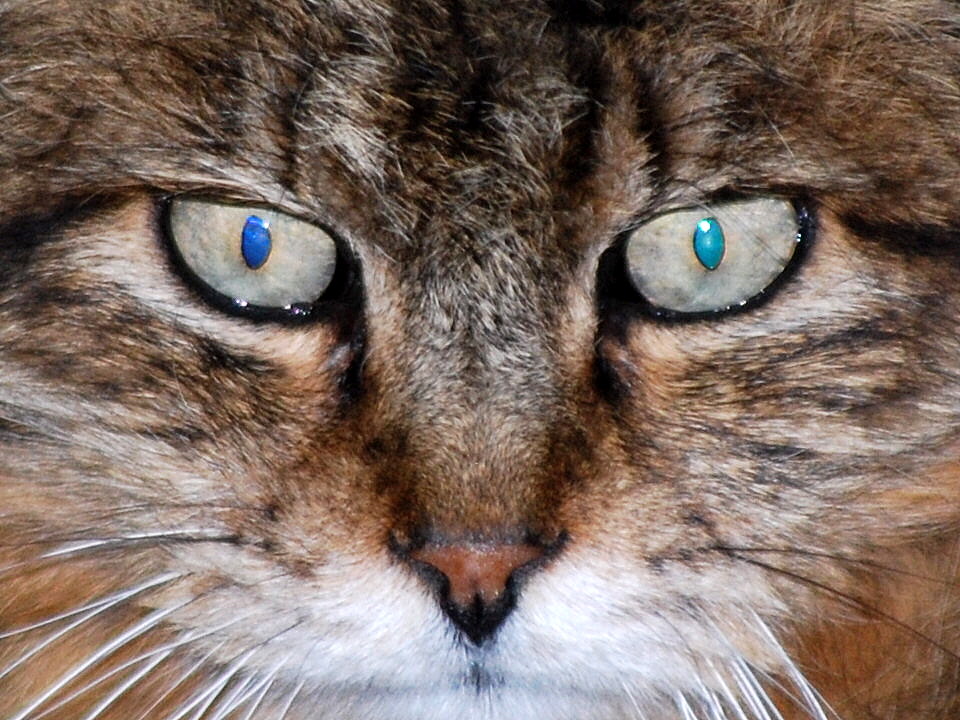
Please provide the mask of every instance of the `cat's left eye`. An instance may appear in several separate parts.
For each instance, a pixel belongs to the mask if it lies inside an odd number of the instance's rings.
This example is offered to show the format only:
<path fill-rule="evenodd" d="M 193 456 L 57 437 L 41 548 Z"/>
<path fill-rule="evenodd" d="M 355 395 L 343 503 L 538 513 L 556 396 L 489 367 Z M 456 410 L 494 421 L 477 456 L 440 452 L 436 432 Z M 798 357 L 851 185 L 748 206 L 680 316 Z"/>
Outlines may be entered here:
<path fill-rule="evenodd" d="M 631 232 L 624 247 L 624 261 L 630 283 L 643 298 L 655 316 L 686 317 L 723 312 L 745 306 L 762 295 L 783 275 L 796 253 L 803 236 L 802 216 L 792 201 L 779 198 L 752 198 L 677 210 L 655 218 Z"/>
<path fill-rule="evenodd" d="M 242 314 L 293 317 L 308 315 L 316 302 L 324 297 L 334 280 L 338 257 L 337 246 L 330 234 L 312 224 L 273 209 L 190 197 L 178 197 L 170 202 L 168 210 L 168 230 L 172 248 L 179 261 L 214 301 L 230 311 Z"/>

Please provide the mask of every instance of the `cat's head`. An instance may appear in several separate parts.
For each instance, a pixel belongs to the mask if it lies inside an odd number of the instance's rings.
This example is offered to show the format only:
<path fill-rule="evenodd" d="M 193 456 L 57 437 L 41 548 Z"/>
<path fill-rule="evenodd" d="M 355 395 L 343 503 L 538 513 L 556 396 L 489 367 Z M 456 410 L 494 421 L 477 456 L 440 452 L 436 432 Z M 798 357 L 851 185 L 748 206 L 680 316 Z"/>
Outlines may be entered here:
<path fill-rule="evenodd" d="M 7 0 L 0 7 L 0 716 L 14 720 L 342 719 L 407 720 L 785 718 L 946 716 L 955 710 L 956 536 L 960 514 L 960 64 L 960 10 L 954 2 L 434 2 L 247 0 L 243 2 Z"/>

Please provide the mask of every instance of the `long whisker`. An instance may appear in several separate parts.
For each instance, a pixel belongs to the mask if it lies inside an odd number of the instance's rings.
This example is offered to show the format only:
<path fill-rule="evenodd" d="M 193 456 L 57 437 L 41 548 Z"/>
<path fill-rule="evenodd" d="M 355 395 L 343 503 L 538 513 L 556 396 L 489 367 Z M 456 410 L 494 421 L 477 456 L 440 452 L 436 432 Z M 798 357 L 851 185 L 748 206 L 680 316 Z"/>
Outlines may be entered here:
<path fill-rule="evenodd" d="M 152 587 L 154 583 L 150 584 L 105 597 L 83 605 L 72 610 L 57 614 L 41 621 L 0 633 L 0 640 L 6 639 L 42 628 L 96 608 L 100 608 L 104 605 L 112 606 L 115 602 L 124 600 L 132 595 Z"/>
<path fill-rule="evenodd" d="M 779 655 L 779 659 L 793 683 L 800 691 L 808 711 L 812 714 L 814 720 L 828 720 L 824 707 L 825 705 L 833 717 L 840 717 L 826 703 L 823 697 L 816 691 L 784 649 L 782 645 L 764 620 L 753 611 L 753 619 L 772 649 Z"/>
<path fill-rule="evenodd" d="M 797 695 L 797 689 L 785 683 L 792 680 L 789 674 L 787 678 L 779 678 L 762 669 L 744 666 L 747 676 L 755 687 L 760 688 L 761 696 L 770 712 L 774 715 L 774 720 L 784 720 L 779 710 L 773 703 L 768 694 L 763 689 L 757 674 L 761 675 L 764 683 L 776 688 L 798 707 L 802 707 L 806 701 L 802 695 Z M 782 648 L 777 649 L 778 653 L 784 652 Z M 815 694 L 820 697 L 819 693 L 814 690 Z M 796 672 L 801 672 L 798 668 Z M 827 708 L 831 713 L 833 711 Z"/>
<path fill-rule="evenodd" d="M 775 706 L 770 701 L 766 691 L 760 686 L 747 663 L 741 659 L 736 659 L 731 668 L 740 691 L 754 715 L 761 720 L 784 720 Z M 770 714 L 771 709 L 774 715 Z"/>
<path fill-rule="evenodd" d="M 154 710 L 158 707 L 179 687 L 207 663 L 212 656 L 222 648 L 225 642 L 221 642 L 200 658 L 189 668 L 182 674 L 178 680 L 168 687 L 168 689 L 157 698 L 136 720 L 146 720 Z"/>
<path fill-rule="evenodd" d="M 97 616 L 114 607 L 123 603 L 133 597 L 146 591 L 169 583 L 183 576 L 178 573 L 166 573 L 125 591 L 107 597 L 95 604 L 91 609 L 76 620 L 60 630 L 48 636 L 6 667 L 0 673 L 0 679 L 5 677 L 32 657 L 56 641 Z M 11 632 L 1 637 L 7 637 L 27 631 L 35 626 L 30 626 Z"/>
<path fill-rule="evenodd" d="M 220 700 L 218 694 L 212 698 L 218 702 L 218 710 L 209 720 L 220 720 L 238 707 L 256 692 L 256 688 L 248 693 L 247 689 L 257 681 L 254 673 L 248 678 L 235 687 L 227 696 Z M 237 662 L 246 662 L 252 654 L 272 643 L 301 624 L 300 622 L 296 622 L 253 647 L 242 657 Z M 198 719 L 203 716 L 208 708 L 204 708 L 204 712 L 194 717 Z"/>
<path fill-rule="evenodd" d="M 294 688 L 285 704 L 278 715 L 277 720 L 285 720 L 290 710 L 306 683 L 306 680 L 301 680 L 301 682 Z"/>
<path fill-rule="evenodd" d="M 180 638 L 152 649 L 116 667 L 94 679 L 34 717 L 32 720 L 40 720 L 50 714 L 123 671 L 156 655 L 174 651 L 179 648 L 192 644 L 202 639 L 210 636 L 230 626 L 244 621 L 247 616 L 243 616 L 201 632 L 191 632 Z"/>
<path fill-rule="evenodd" d="M 116 689 L 106 697 L 86 715 L 81 720 L 95 720 L 106 710 L 153 671 L 158 666 L 171 656 L 173 652 L 172 649 L 160 654 L 140 670 L 132 675 Z"/>
<path fill-rule="evenodd" d="M 804 557 L 828 559 L 841 563 L 882 571 L 892 575 L 897 575 L 909 578 L 921 580 L 949 587 L 957 586 L 955 582 L 905 569 L 895 567 L 871 560 L 849 557 L 841 554 L 795 548 L 755 547 L 742 547 L 722 545 L 715 545 L 710 548 L 735 557 L 747 553 L 779 555 L 790 555 Z"/>
<path fill-rule="evenodd" d="M 19 712 L 8 720 L 24 720 L 62 689 L 84 672 L 128 643 L 160 624 L 164 619 L 193 602 L 193 598 L 182 602 L 172 607 L 155 610 L 133 626 L 109 642 L 103 645 L 87 658 L 74 666 L 57 680 Z"/>
<path fill-rule="evenodd" d="M 874 615 L 920 639 L 941 651 L 953 659 L 960 660 L 960 655 L 946 646 L 900 619 L 883 611 L 860 598 L 841 591 L 813 579 L 800 574 L 756 559 L 731 555 L 742 561 L 788 578 L 819 590 L 836 598 L 848 606 Z"/>
<path fill-rule="evenodd" d="M 214 678 L 211 684 L 173 715 L 168 715 L 166 720 L 180 720 L 195 708 L 199 707 L 192 717 L 192 720 L 196 720 L 202 717 L 226 686 L 243 668 L 248 659 L 256 653 L 259 648 L 255 648 L 247 651 L 231 663 L 221 674 Z"/>
<path fill-rule="evenodd" d="M 678 693 L 675 699 L 675 701 L 679 709 L 684 720 L 700 720 L 694 712 L 687 699 L 683 693 Z"/>
<path fill-rule="evenodd" d="M 289 655 L 282 663 L 278 663 L 272 672 L 268 674 L 261 683 L 262 687 L 255 688 L 254 692 L 260 692 L 253 703 L 249 708 L 241 720 L 252 720 L 254 714 L 260 706 L 273 685 L 281 669 L 289 661 Z"/>
<path fill-rule="evenodd" d="M 757 680 L 749 664 L 719 625 L 708 618 L 710 625 L 717 637 L 726 647 L 732 659 L 729 665 L 729 674 L 722 673 L 713 662 L 708 661 L 710 667 L 723 695 L 728 701 L 740 720 L 783 720 L 781 714 L 765 690 Z M 740 692 L 734 692 L 727 681 L 731 674 Z M 746 703 L 750 716 L 745 714 L 742 702 Z"/>
<path fill-rule="evenodd" d="M 79 541 L 40 555 L 38 559 L 46 559 L 74 554 L 85 550 L 97 548 L 107 545 L 111 546 L 118 545 L 126 546 L 139 544 L 145 541 L 151 543 L 157 540 L 168 540 L 176 542 L 198 542 L 221 541 L 225 539 L 232 539 L 236 535 L 226 535 L 221 532 L 212 533 L 210 530 L 202 528 L 190 528 L 186 529 L 162 530 L 148 532 L 127 534 L 127 535 Z"/>
<path fill-rule="evenodd" d="M 710 666 L 713 672 L 713 676 L 720 688 L 720 692 L 727 700 L 729 705 L 739 720 L 750 720 L 743 711 L 741 704 L 718 669 L 710 662 Z"/>
<path fill-rule="evenodd" d="M 276 719 L 277 720 L 284 720 L 292 708 L 295 701 L 302 691 L 306 684 L 306 680 L 304 677 L 296 687 L 294 687 Z M 320 639 L 318 638 L 310 649 L 304 656 L 301 661 L 295 676 L 303 676 L 304 669 L 307 665 L 320 644 Z"/>
<path fill-rule="evenodd" d="M 229 502 L 186 502 L 164 501 L 153 497 L 149 502 L 132 503 L 121 505 L 111 505 L 108 509 L 93 511 L 88 509 L 83 511 L 76 520 L 84 520 L 87 530 L 76 529 L 52 535 L 46 532 L 32 540 L 12 542 L 0 542 L 0 548 L 20 548 L 33 545 L 50 545 L 54 540 L 65 544 L 72 542 L 82 542 L 89 538 L 95 540 L 103 539 L 98 534 L 105 527 L 115 525 L 114 521 L 125 516 L 133 515 L 139 520 L 146 513 L 162 510 L 190 511 L 198 517 L 209 518 L 211 512 L 228 511 L 253 511 L 262 509 L 260 505 L 243 501 Z M 18 513 L 0 512 L 0 518 L 15 517 Z M 181 531 L 175 528 L 168 528 L 155 533 L 175 533 Z"/>
<path fill-rule="evenodd" d="M 634 709 L 638 720 L 646 720 L 646 717 L 641 708 L 635 696 L 625 681 L 621 681 L 621 686 Z M 244 720 L 251 720 L 248 718 L 244 718 Z"/>
<path fill-rule="evenodd" d="M 709 715 L 711 720 L 728 720 L 720 698 L 716 693 L 706 686 L 702 679 L 698 679 L 697 683 L 700 694 L 701 705 Z"/>
<path fill-rule="evenodd" d="M 198 529 L 186 529 L 166 530 L 106 538 L 93 538 L 68 542 L 57 548 L 28 559 L 9 564 L 0 568 L 0 576 L 49 561 L 69 558 L 93 551 L 136 548 L 146 548 L 180 543 L 184 544 L 208 542 L 236 544 L 239 540 L 238 535 L 200 528 Z M 22 547 L 30 543 L 20 543 L 17 547 Z"/>
<path fill-rule="evenodd" d="M 245 718 L 251 717 L 252 713 L 261 702 L 275 679 L 281 668 L 289 661 L 290 655 L 287 655 L 284 659 L 276 664 L 267 676 L 256 682 L 256 675 L 252 675 L 231 694 L 231 698 L 224 701 L 223 705 L 210 720 L 221 720 L 250 700 L 260 693 L 252 709 L 248 709 Z"/>
<path fill-rule="evenodd" d="M 250 688 L 257 685 L 257 679 L 256 675 L 251 674 L 235 686 L 231 690 L 219 703 L 215 711 L 209 718 L 209 720 L 222 720 L 228 714 L 234 710 L 252 695 Z M 255 692 L 256 686 L 253 691 Z"/>

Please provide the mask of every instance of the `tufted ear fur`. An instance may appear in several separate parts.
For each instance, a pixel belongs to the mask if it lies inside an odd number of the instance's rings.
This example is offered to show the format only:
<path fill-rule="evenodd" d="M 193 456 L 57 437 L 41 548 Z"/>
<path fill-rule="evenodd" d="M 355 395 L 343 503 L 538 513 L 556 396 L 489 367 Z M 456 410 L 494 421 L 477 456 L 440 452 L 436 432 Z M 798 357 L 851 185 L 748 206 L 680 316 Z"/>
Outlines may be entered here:
<path fill-rule="evenodd" d="M 0 717 L 10 720 L 610 720 L 942 718 L 960 716 L 958 556 L 960 544 L 960 5 L 954 0 L 863 2 L 760 0 L 515 1 L 441 0 L 0 0 Z M 626 248 L 648 222 L 699 207 L 704 218 L 769 197 L 797 210 L 786 270 L 760 289 L 733 288 L 724 306 L 689 315 L 642 295 L 632 280 Z M 326 289 L 296 306 L 261 307 L 222 291 L 202 267 L 185 267 L 170 210 L 185 197 L 312 224 L 336 242 L 338 267 Z M 210 241 L 244 278 L 239 231 Z"/>

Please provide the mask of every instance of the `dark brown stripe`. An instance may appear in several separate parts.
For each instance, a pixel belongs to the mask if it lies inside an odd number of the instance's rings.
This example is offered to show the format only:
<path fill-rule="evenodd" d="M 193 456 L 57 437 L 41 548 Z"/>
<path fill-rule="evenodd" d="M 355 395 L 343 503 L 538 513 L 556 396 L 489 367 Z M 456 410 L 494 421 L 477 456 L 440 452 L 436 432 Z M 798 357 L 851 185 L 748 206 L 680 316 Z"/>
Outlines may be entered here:
<path fill-rule="evenodd" d="M 874 221 L 851 213 L 842 216 L 843 223 L 860 238 L 866 241 L 882 242 L 885 247 L 906 257 L 914 256 L 956 258 L 960 258 L 960 218 L 954 219 L 951 225 L 888 223 Z"/>

